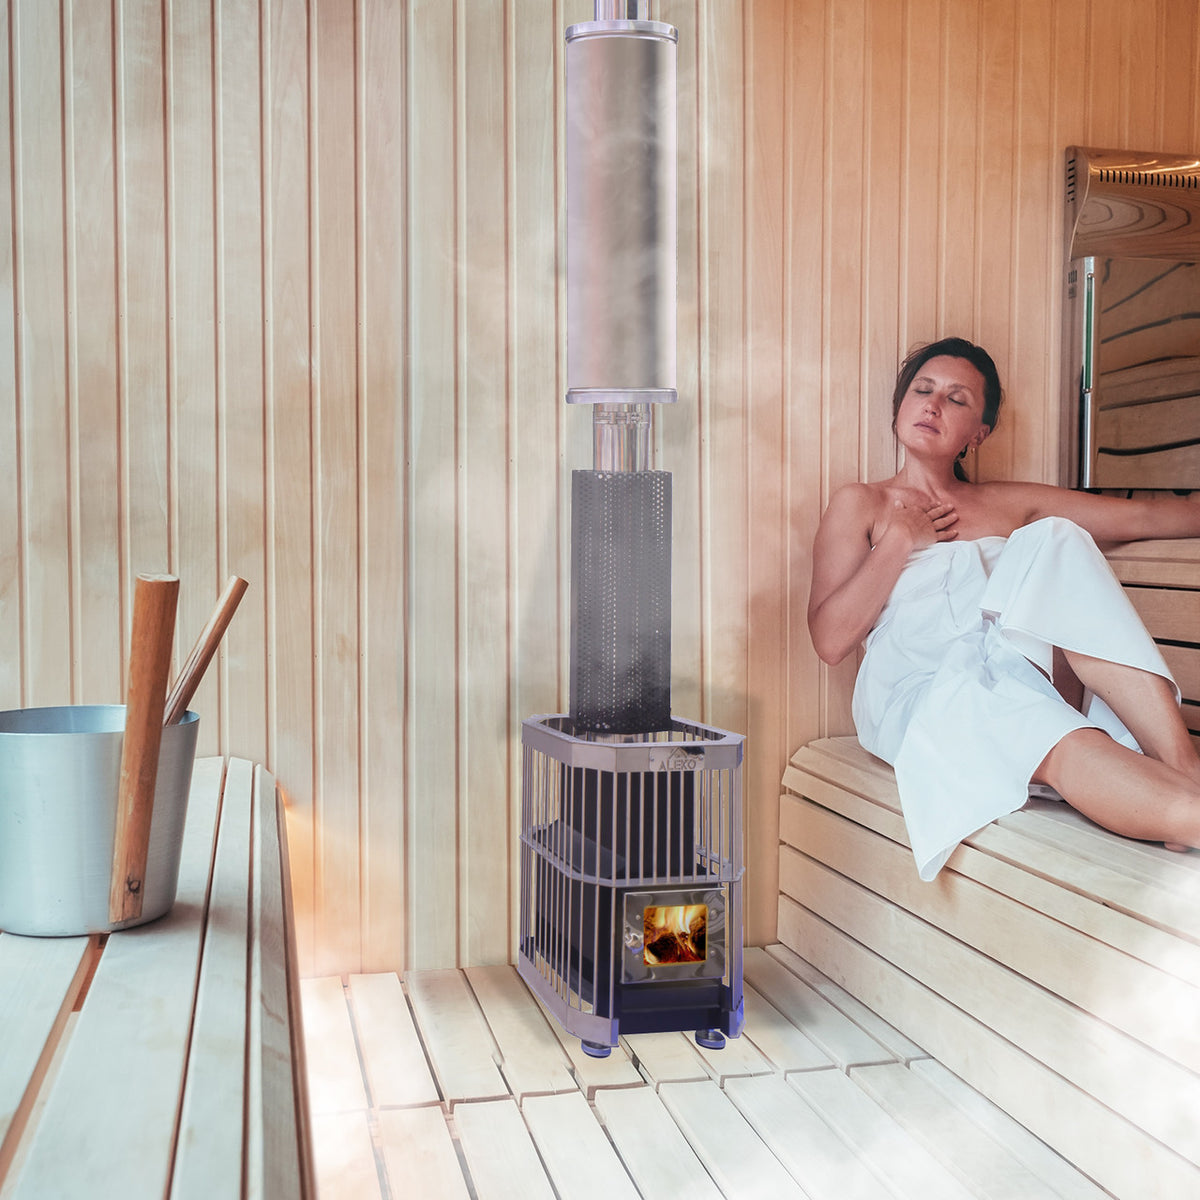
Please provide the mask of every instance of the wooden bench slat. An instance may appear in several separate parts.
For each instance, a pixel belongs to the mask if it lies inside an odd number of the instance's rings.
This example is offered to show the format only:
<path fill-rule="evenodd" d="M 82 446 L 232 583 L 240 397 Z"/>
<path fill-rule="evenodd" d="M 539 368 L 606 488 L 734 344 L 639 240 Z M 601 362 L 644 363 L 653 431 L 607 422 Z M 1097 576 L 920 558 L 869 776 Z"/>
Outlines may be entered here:
<path fill-rule="evenodd" d="M 964 845 L 1020 866 L 1024 870 L 1161 927 L 1191 937 L 1200 919 L 1194 897 L 1194 868 L 1156 857 L 1151 868 L 1144 866 L 1146 847 L 1101 832 L 1099 842 L 1107 848 L 1101 852 L 1096 845 L 1097 835 L 1082 816 L 1058 802 L 1032 802 L 1030 807 L 993 822 L 968 838 Z M 883 830 L 894 841 L 909 844 L 900 829 L 863 816 L 884 808 L 890 811 L 895 790 L 894 779 L 886 784 L 857 764 L 874 762 L 853 738 L 830 738 L 811 743 L 804 758 L 822 782 L 818 795 L 808 797 L 862 825 Z M 947 865 L 960 870 L 961 846 Z M 880 795 L 863 796 L 871 787 L 878 787 Z M 879 764 L 879 772 L 891 774 L 884 764 Z"/>
<path fill-rule="evenodd" d="M 171 1194 L 173 1200 L 240 1194 L 242 1173 L 246 1037 L 246 983 L 249 922 L 245 897 L 250 873 L 251 773 L 249 763 L 230 763 L 227 769 L 221 807 L 205 938 Z"/>
<path fill-rule="evenodd" d="M 511 1092 L 521 1102 L 526 1095 L 577 1091 L 577 1085 L 569 1070 L 569 1061 L 561 1044 L 552 1031 L 542 1010 L 513 966 L 468 967 L 465 973 L 499 1049 L 501 1057 L 500 1068 Z"/>
<path fill-rule="evenodd" d="M 554 1192 L 514 1100 L 510 1098 L 459 1105 L 454 1114 L 461 1146 L 478 1195 L 504 1200 L 554 1200 Z"/>
<path fill-rule="evenodd" d="M 521 1109 L 560 1200 L 639 1200 L 638 1192 L 582 1093 L 577 1090 L 569 1093 L 528 1097 Z"/>
<path fill-rule="evenodd" d="M 390 974 L 350 975 L 349 988 L 358 1040 L 374 1107 L 407 1106 L 437 1104 L 440 1097 L 422 1047 L 398 975 Z"/>
<path fill-rule="evenodd" d="M 1200 1024 L 1186 1014 L 1200 1013 L 1200 991 L 1172 974 L 1151 966 L 955 872 L 945 872 L 933 886 L 918 879 L 907 851 L 816 805 L 797 800 L 791 805 L 799 821 L 799 842 L 806 855 L 846 877 L 865 879 L 876 894 L 927 922 L 1172 1059 L 1200 1071 Z M 1154 995 L 1154 1007 L 1128 1003 L 1130 995 Z"/>
<path fill-rule="evenodd" d="M 1124 590 L 1153 638 L 1174 641 L 1194 641 L 1200 630 L 1200 591 L 1175 588 L 1171 589 L 1131 586 Z"/>
<path fill-rule="evenodd" d="M 1151 1180 L 1156 1200 L 1189 1200 L 1200 1192 L 1200 1172 L 1191 1164 L 963 1010 L 798 903 L 783 896 L 780 903 L 780 936 L 785 945 L 802 948 L 808 959 L 871 1007 L 885 1012 L 941 1062 L 1025 1126 L 1114 1195 L 1141 1196 Z"/>
<path fill-rule="evenodd" d="M 0 1182 L 4 1179 L 27 1121 L 37 1091 L 56 1050 L 72 1008 L 98 953 L 98 938 L 35 939 L 0 933 L 0 1060 Z"/>
<path fill-rule="evenodd" d="M 978 1020 L 1188 1160 L 1200 1163 L 1200 1128 L 1190 1115 L 1200 1110 L 1200 1080 L 1182 1066 L 1150 1050 L 1051 993 L 1029 985 L 1020 975 L 971 947 L 943 935 L 921 920 L 817 863 L 786 849 L 781 858 L 781 884 L 788 898 L 826 920 Z"/>
<path fill-rule="evenodd" d="M 161 1195 L 167 1190 L 197 974 L 214 834 L 224 763 L 199 760 L 193 774 L 175 906 L 164 918 L 111 937 L 99 964 L 53 1092 L 38 1125 L 14 1195 L 32 1200 L 65 1193 L 98 1196 Z"/>
<path fill-rule="evenodd" d="M 652 1087 L 601 1088 L 596 1094 L 594 1104 L 639 1190 L 646 1197 L 675 1195 L 694 1200 L 721 1200 L 721 1193 Z"/>
<path fill-rule="evenodd" d="M 1119 837 L 1084 819 L 1066 803 L 1031 799 L 1020 815 L 1035 835 L 1057 845 L 1068 847 L 1077 856 L 1136 879 L 1146 887 L 1171 893 L 1184 905 L 1191 901 L 1200 885 L 1200 854 L 1170 852 L 1162 844 Z M 1191 923 L 1200 934 L 1200 918 Z"/>
<path fill-rule="evenodd" d="M 297 1052 L 294 964 L 289 961 L 294 944 L 282 814 L 274 778 L 260 765 L 254 765 L 252 801 L 252 866 L 250 968 L 247 992 L 249 1041 L 246 1106 L 249 1117 L 245 1152 L 247 1187 L 250 1197 L 309 1197 L 313 1184 L 307 1152 L 307 1082 L 302 1054 Z"/>

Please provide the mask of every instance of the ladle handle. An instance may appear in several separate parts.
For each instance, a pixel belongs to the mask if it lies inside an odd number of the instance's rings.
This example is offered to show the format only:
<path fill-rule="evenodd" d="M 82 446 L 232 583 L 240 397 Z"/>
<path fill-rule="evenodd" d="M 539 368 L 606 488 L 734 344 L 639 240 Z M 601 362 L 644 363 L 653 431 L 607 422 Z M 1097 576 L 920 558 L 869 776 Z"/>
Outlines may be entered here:
<path fill-rule="evenodd" d="M 161 718 L 169 673 L 179 581 L 171 575 L 140 575 L 136 578 L 126 704 L 126 722 L 122 748 L 108 919 L 112 925 L 141 917 L 162 725 Z"/>
<path fill-rule="evenodd" d="M 248 581 L 235 575 L 230 577 L 213 613 L 192 650 L 167 700 L 163 720 L 164 725 L 174 724 L 182 718 L 248 586 Z"/>

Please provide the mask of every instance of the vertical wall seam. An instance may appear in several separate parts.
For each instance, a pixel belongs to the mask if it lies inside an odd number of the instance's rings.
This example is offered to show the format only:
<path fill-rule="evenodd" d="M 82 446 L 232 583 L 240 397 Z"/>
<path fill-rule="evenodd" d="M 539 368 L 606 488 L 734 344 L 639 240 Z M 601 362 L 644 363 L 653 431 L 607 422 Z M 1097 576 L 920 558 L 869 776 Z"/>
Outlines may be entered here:
<path fill-rule="evenodd" d="M 67 418 L 66 438 L 68 505 L 67 535 L 69 698 L 71 703 L 80 703 L 82 688 L 82 667 L 80 656 L 82 643 L 81 548 L 80 540 L 81 506 L 78 395 L 78 320 L 75 299 L 78 288 L 75 194 L 74 109 L 71 82 L 74 76 L 73 43 L 71 35 L 72 0 L 62 0 L 60 11 L 60 101 L 63 120 L 61 142 L 64 225 L 64 302 L 65 354 L 64 371 Z"/>
<path fill-rule="evenodd" d="M 227 573 L 229 565 L 229 516 L 226 492 L 228 472 L 228 390 L 227 381 L 228 361 L 226 327 L 227 247 L 224 197 L 225 181 L 225 131 L 226 117 L 224 89 L 225 78 L 223 49 L 224 39 L 223 10 L 221 4 L 214 4 L 212 10 L 212 27 L 213 128 L 214 260 L 215 394 L 214 398 L 216 455 L 214 485 L 216 548 L 219 575 Z M 217 690 L 219 745 L 226 748 L 230 743 L 228 688 L 227 672 L 218 676 Z"/>
<path fill-rule="evenodd" d="M 160 82 L 162 121 L 162 190 L 164 213 L 163 281 L 164 335 L 164 445 L 166 505 L 166 552 L 167 570 L 177 575 L 181 572 L 178 557 L 179 535 L 178 454 L 178 399 L 174 376 L 176 353 L 173 296 L 175 222 L 174 218 L 172 110 L 173 59 L 171 34 L 172 0 L 165 0 L 162 6 L 160 29 L 160 53 L 163 65 Z"/>
<path fill-rule="evenodd" d="M 355 775 L 357 789 L 358 968 L 362 971 L 362 949 L 370 939 L 363 920 L 370 912 L 371 859 L 364 834 L 371 805 L 370 787 L 369 734 L 371 711 L 367 684 L 371 657 L 369 611 L 371 571 L 367 534 L 370 520 L 368 467 L 366 442 L 370 379 L 367 369 L 367 322 L 365 244 L 366 164 L 366 77 L 364 0 L 354 0 L 353 13 L 354 166 L 355 188 L 353 241 L 354 245 L 356 328 L 355 396 L 355 449 L 357 476 L 355 526 L 356 548 L 356 697 L 358 712 Z"/>
<path fill-rule="evenodd" d="M 120 497 L 119 537 L 120 541 L 120 643 L 119 661 L 122 665 L 122 697 L 124 693 L 124 665 L 128 660 L 128 633 L 132 620 L 131 603 L 132 501 L 130 491 L 130 454 L 127 442 L 130 424 L 127 370 L 128 354 L 126 221 L 127 217 L 125 134 L 125 85 L 123 63 L 124 36 L 123 9 L 119 0 L 112 0 L 115 152 L 114 163 L 115 207 L 114 240 L 117 306 L 116 356 L 117 362 L 118 464 L 117 469 Z"/>
<path fill-rule="evenodd" d="M 508 681 L 503 702 L 503 727 L 506 732 L 512 730 L 516 705 L 514 691 L 517 672 L 515 574 L 514 563 L 516 547 L 516 491 L 513 474 L 513 406 L 515 391 L 513 347 L 515 343 L 515 272 L 513 260 L 512 213 L 515 181 L 514 144 L 515 132 L 513 7 L 512 0 L 502 0 L 502 87 L 504 156 L 502 177 L 503 201 L 504 343 L 506 348 L 503 391 L 505 410 L 503 449 L 504 455 L 505 526 L 504 647 L 505 676 Z M 513 803 L 519 799 L 519 787 L 514 786 L 515 756 L 513 750 L 513 736 L 504 737 L 505 828 L 510 877 L 506 893 L 506 930 L 515 929 L 512 876 L 519 871 L 518 838 L 519 819 Z"/>
<path fill-rule="evenodd" d="M 323 498 L 321 456 L 323 390 L 321 380 L 321 333 L 319 321 L 321 282 L 320 260 L 319 121 L 320 94 L 318 65 L 319 39 L 316 9 L 321 0 L 308 0 L 306 8 L 307 94 L 308 202 L 309 318 L 308 324 L 310 437 L 309 441 L 310 527 L 313 566 L 310 595 L 312 631 L 313 703 L 313 812 L 314 932 L 317 946 L 327 932 L 325 895 L 324 742 L 321 732 L 325 723 L 323 628 L 320 603 L 324 574 Z"/>
<path fill-rule="evenodd" d="M 451 267 L 455 281 L 452 324 L 454 343 L 452 353 L 453 428 L 452 447 L 454 473 L 453 618 L 454 637 L 453 674 L 456 681 L 453 720 L 454 769 L 450 794 L 454 805 L 456 937 L 454 965 L 464 965 L 463 948 L 470 943 L 466 924 L 470 916 L 470 904 L 464 901 L 463 887 L 465 875 L 470 866 L 469 820 L 463 786 L 467 749 L 464 738 L 464 699 L 468 687 L 469 645 L 465 630 L 466 610 L 461 592 L 469 574 L 465 558 L 469 546 L 462 529 L 465 504 L 466 473 L 464 461 L 467 443 L 466 373 L 463 360 L 467 345 L 463 296 L 466 267 L 464 259 L 466 202 L 463 193 L 467 183 L 466 90 L 464 0 L 454 0 L 452 19 L 452 128 L 453 132 L 452 233 Z"/>

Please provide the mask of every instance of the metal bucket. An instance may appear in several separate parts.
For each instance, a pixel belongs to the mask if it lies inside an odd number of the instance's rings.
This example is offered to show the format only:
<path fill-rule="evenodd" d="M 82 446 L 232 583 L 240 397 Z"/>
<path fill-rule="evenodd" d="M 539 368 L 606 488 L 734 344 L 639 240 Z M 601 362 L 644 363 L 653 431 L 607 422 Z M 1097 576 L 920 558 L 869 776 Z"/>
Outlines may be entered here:
<path fill-rule="evenodd" d="M 167 913 L 175 901 L 187 804 L 198 731 L 199 715 L 188 711 L 180 722 L 162 730 L 141 917 L 112 925 L 108 915 L 125 713 L 121 704 L 37 708 L 0 712 L 0 930 L 21 935 L 70 936 L 110 931 L 151 921 Z"/>

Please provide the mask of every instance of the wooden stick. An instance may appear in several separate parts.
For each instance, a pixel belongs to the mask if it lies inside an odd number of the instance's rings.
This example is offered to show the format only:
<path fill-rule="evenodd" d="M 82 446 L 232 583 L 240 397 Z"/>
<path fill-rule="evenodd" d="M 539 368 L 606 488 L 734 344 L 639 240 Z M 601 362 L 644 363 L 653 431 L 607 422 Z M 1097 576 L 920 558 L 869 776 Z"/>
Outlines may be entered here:
<path fill-rule="evenodd" d="M 162 728 L 161 715 L 169 672 L 179 581 L 170 575 L 139 575 L 136 580 L 126 705 L 126 719 L 120 770 L 116 830 L 110 891 L 109 920 L 114 924 L 139 918 L 142 912 L 145 874 Z"/>
<path fill-rule="evenodd" d="M 182 718 L 248 586 L 247 581 L 235 575 L 230 577 L 213 613 L 192 650 L 167 700 L 163 725 L 174 724 Z"/>

